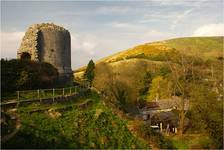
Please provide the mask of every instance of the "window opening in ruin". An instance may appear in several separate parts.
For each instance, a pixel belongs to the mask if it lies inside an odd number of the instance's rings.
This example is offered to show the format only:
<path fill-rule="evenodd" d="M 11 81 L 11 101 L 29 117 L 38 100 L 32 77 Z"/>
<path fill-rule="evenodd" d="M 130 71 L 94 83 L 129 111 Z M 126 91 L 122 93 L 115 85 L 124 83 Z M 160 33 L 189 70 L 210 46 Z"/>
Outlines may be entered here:
<path fill-rule="evenodd" d="M 31 55 L 29 53 L 25 52 L 24 51 L 21 55 L 21 60 L 23 60 L 30 61 L 31 59 Z"/>

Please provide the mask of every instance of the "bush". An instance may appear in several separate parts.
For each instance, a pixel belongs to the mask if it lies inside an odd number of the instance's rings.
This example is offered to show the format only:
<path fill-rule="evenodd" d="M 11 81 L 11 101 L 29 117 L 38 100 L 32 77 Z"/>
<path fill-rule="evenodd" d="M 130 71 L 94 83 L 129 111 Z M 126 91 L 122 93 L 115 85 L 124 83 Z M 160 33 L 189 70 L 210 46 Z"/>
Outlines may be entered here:
<path fill-rule="evenodd" d="M 2 94 L 3 98 L 7 93 L 11 93 L 17 90 L 35 89 L 39 88 L 43 88 L 55 86 L 57 84 L 58 72 L 56 68 L 55 68 L 50 64 L 31 61 L 25 61 L 13 59 L 11 60 L 7 60 L 1 59 L 1 84 Z"/>
<path fill-rule="evenodd" d="M 84 78 L 90 83 L 91 86 L 92 84 L 92 82 L 94 78 L 94 71 L 95 65 L 93 61 L 94 60 L 90 60 L 87 66 L 87 68 L 84 74 Z"/>
<path fill-rule="evenodd" d="M 141 132 L 142 132 L 144 137 L 148 138 L 161 149 L 174 149 L 174 147 L 171 140 L 167 139 L 166 137 L 162 136 L 162 134 L 155 131 L 147 124 L 143 124 L 141 127 Z"/>

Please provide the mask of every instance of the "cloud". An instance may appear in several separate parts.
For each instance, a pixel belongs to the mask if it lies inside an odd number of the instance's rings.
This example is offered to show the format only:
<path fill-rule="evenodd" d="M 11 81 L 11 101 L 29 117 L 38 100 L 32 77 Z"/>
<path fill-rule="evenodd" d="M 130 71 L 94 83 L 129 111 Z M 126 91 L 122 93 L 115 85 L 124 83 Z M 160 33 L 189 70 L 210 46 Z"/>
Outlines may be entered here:
<path fill-rule="evenodd" d="M 200 1 L 196 1 L 192 3 L 191 8 L 184 11 L 182 12 L 184 13 L 181 13 L 177 14 L 175 18 L 172 23 L 171 28 L 173 31 L 175 28 L 178 24 L 180 22 L 183 20 L 184 20 L 184 18 L 190 15 L 196 10 L 200 8 L 205 1 L 206 0 L 198 0 Z M 185 2 L 187 1 L 182 1 Z"/>
<path fill-rule="evenodd" d="M 195 8 L 191 8 L 191 9 L 186 10 L 182 13 L 178 15 L 176 15 L 176 16 L 173 22 L 172 21 L 173 24 L 171 26 L 172 31 L 180 21 L 184 19 L 184 17 L 185 17 L 192 13 Z"/>
<path fill-rule="evenodd" d="M 155 3 L 156 4 L 167 6 L 193 6 L 198 5 L 198 1 L 200 3 L 205 1 L 209 1 L 207 0 L 199 0 L 195 1 L 183 0 L 148 0 Z"/>
<path fill-rule="evenodd" d="M 181 21 L 185 21 L 187 17 L 191 15 L 198 9 L 205 5 L 206 0 L 190 1 L 192 2 L 190 2 L 186 0 L 174 0 L 176 1 L 170 0 L 149 0 L 154 3 L 155 3 L 155 6 L 159 7 L 157 8 L 162 8 L 158 11 L 152 11 L 154 12 L 144 14 L 142 20 L 138 21 L 141 23 L 158 22 L 170 21 L 168 22 L 172 23 L 170 25 L 170 29 L 175 29 L 175 28 Z M 175 8 L 172 7 L 176 6 L 175 7 Z"/>
<path fill-rule="evenodd" d="M 86 33 L 78 33 L 74 34 L 71 34 L 71 50 L 74 51 L 83 51 L 90 55 L 94 55 L 95 53 L 94 54 L 94 49 L 95 49 L 97 45 L 97 41 L 96 37 L 90 34 Z"/>
<path fill-rule="evenodd" d="M 207 24 L 200 27 L 194 31 L 193 36 L 224 36 L 224 24 L 220 23 L 221 24 Z"/>
<path fill-rule="evenodd" d="M 162 22 L 170 20 L 174 20 L 177 16 L 178 14 L 179 16 L 179 13 L 175 11 L 174 12 L 170 11 L 168 12 L 164 11 L 166 12 L 162 11 L 154 11 L 156 12 L 148 13 L 144 14 L 142 18 L 139 22 L 140 23 L 156 22 Z M 167 15 L 164 15 L 165 14 Z"/>
<path fill-rule="evenodd" d="M 110 25 L 112 25 L 112 27 L 117 28 L 121 28 L 124 29 L 122 28 L 129 29 L 135 29 L 139 27 L 130 23 L 120 22 L 114 22 Z"/>
<path fill-rule="evenodd" d="M 162 32 L 155 30 L 151 30 L 147 32 L 146 31 L 145 35 L 148 36 L 154 37 L 155 40 L 159 40 L 157 39 L 161 40 L 165 38 L 168 38 L 172 36 L 170 33 Z"/>
<path fill-rule="evenodd" d="M 129 5 L 124 6 L 126 5 L 117 6 L 109 5 L 108 6 L 104 6 L 99 8 L 99 9 L 94 12 L 100 14 L 104 14 L 119 13 L 123 13 L 123 14 L 128 12 L 133 11 L 133 7 L 132 7 Z"/>
<path fill-rule="evenodd" d="M 2 32 L 0 33 L 1 35 L 1 58 L 16 58 L 17 50 L 19 47 L 23 37 L 25 33 L 23 32 Z"/>
<path fill-rule="evenodd" d="M 89 33 L 80 32 L 74 31 L 75 32 L 70 32 L 71 38 L 71 55 L 72 69 L 78 68 L 83 66 L 87 64 L 89 60 L 94 58 L 96 51 L 95 51 L 97 44 L 98 46 L 97 41 L 93 35 Z"/>

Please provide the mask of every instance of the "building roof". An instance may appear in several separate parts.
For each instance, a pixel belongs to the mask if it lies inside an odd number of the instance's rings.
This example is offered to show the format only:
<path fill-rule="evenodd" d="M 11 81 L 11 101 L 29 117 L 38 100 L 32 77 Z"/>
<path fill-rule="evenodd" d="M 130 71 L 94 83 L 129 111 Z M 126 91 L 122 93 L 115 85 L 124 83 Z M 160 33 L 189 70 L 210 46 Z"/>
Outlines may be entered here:
<path fill-rule="evenodd" d="M 142 109 L 145 110 L 156 110 L 171 109 L 181 109 L 181 99 L 177 97 L 172 97 L 172 99 L 161 99 L 157 101 L 147 102 L 149 103 L 147 103 L 145 108 Z M 187 100 L 185 100 L 185 104 L 184 108 L 186 111 L 189 107 L 189 101 Z"/>

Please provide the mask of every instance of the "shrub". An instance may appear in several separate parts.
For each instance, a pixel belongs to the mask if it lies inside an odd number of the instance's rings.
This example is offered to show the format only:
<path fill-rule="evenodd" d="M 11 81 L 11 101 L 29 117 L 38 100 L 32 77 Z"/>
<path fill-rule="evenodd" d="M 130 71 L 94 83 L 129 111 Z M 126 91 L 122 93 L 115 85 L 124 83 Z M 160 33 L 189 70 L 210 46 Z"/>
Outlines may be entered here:
<path fill-rule="evenodd" d="M 141 127 L 141 132 L 142 132 L 144 137 L 148 138 L 161 149 L 173 149 L 174 147 L 172 143 L 172 141 L 171 141 L 162 135 L 162 134 L 155 131 L 147 124 L 143 124 Z"/>
<path fill-rule="evenodd" d="M 94 60 L 90 60 L 87 66 L 87 68 L 84 74 L 84 77 L 90 84 L 91 85 L 94 78 L 94 71 L 95 65 L 93 61 Z"/>
<path fill-rule="evenodd" d="M 11 60 L 7 60 L 1 59 L 1 75 L 2 83 L 1 81 L 2 96 L 4 97 L 8 93 L 13 92 L 17 90 L 21 90 L 32 89 L 43 88 L 55 86 L 57 83 L 58 72 L 56 68 L 55 68 L 51 65 L 47 63 L 43 63 L 31 61 L 25 61 L 13 59 Z"/>

